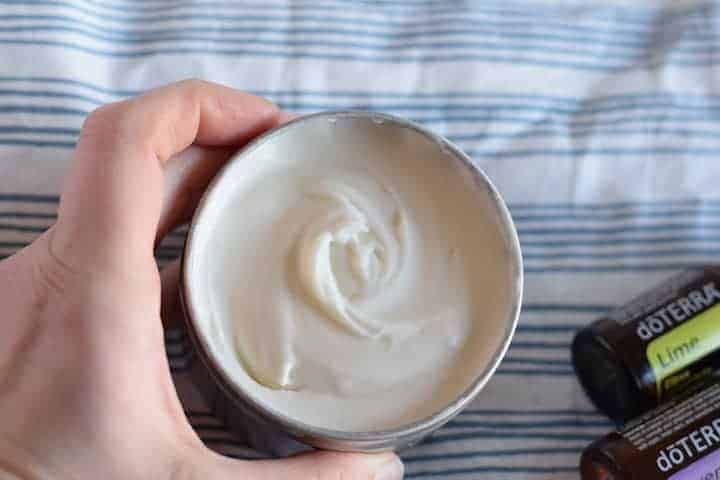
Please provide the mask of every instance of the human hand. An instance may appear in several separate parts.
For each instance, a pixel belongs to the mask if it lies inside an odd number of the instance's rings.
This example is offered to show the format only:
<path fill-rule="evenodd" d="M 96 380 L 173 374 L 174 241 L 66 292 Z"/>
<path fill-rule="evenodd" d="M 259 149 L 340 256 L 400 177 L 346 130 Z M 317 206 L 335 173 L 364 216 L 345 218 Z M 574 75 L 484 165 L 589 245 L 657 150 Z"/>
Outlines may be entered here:
<path fill-rule="evenodd" d="M 31 245 L 0 264 L 0 304 L 3 310 L 0 340 L 0 478 L 45 479 L 158 479 L 162 480 L 227 479 L 399 480 L 402 476 L 402 466 L 393 453 L 373 455 L 318 452 L 283 460 L 245 462 L 222 457 L 204 446 L 187 421 L 172 382 L 164 349 L 161 316 L 161 276 L 153 257 L 154 246 L 172 228 L 188 219 L 210 178 L 236 147 L 281 121 L 282 115 L 269 102 L 228 88 L 200 81 L 184 81 L 96 110 L 85 121 L 63 193 L 56 224 Z"/>

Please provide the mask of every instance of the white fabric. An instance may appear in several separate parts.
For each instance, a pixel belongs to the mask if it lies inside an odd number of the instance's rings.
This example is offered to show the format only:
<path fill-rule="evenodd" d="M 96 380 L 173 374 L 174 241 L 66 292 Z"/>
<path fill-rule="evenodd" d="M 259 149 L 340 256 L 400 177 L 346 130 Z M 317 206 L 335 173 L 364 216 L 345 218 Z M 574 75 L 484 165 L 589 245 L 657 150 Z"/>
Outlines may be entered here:
<path fill-rule="evenodd" d="M 612 427 L 585 399 L 571 371 L 568 346 L 575 329 L 677 270 L 710 262 L 718 254 L 720 153 L 717 38 L 718 8 L 712 3 L 686 5 L 671 11 L 645 2 L 642 7 L 605 3 L 553 4 L 490 1 L 384 0 L 223 1 L 219 0 L 0 0 L 0 255 L 9 255 L 29 242 L 53 221 L 62 179 L 84 115 L 97 106 L 176 79 L 199 77 L 266 95 L 288 110 L 299 113 L 342 108 L 372 109 L 410 117 L 453 139 L 488 173 L 510 205 L 521 236 L 527 274 L 524 310 L 512 348 L 497 374 L 471 408 L 425 443 L 404 452 L 409 478 L 576 478 L 580 449 Z M 191 419 L 211 447 L 233 455 L 254 456 L 226 434 L 178 373 L 178 382 Z M 171 335 L 168 347 L 176 367 L 183 366 L 183 340 Z M 161 262 L 178 254 L 182 238 L 175 236 L 159 251 Z"/>

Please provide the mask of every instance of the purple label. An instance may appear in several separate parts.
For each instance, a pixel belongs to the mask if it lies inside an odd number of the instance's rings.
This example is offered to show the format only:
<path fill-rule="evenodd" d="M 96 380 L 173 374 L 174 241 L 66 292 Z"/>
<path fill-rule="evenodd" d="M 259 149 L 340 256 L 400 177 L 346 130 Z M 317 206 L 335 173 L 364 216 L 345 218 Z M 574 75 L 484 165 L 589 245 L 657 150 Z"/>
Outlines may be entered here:
<path fill-rule="evenodd" d="M 668 480 L 720 480 L 720 448 L 714 452 L 693 463 L 687 467 L 671 476 Z"/>

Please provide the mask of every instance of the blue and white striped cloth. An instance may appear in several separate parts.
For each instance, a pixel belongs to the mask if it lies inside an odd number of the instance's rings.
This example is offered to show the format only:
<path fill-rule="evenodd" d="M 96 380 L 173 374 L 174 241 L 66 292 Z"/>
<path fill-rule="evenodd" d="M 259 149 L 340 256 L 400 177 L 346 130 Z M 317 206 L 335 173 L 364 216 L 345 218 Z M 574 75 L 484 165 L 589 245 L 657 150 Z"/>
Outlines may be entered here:
<path fill-rule="evenodd" d="M 470 409 L 423 444 L 404 452 L 409 478 L 539 478 L 576 479 L 579 451 L 612 426 L 585 399 L 571 371 L 568 346 L 574 331 L 641 290 L 683 268 L 700 266 L 718 257 L 720 224 L 720 94 L 720 3 L 629 6 L 611 3 L 535 3 L 511 1 L 401 0 L 0 0 L 0 256 L 7 256 L 31 241 L 55 219 L 59 189 L 84 116 L 95 107 L 180 78 L 201 77 L 268 96 L 288 111 L 300 113 L 343 108 L 371 109 L 409 117 L 456 141 L 490 175 L 510 205 L 520 233 L 527 275 L 524 310 L 514 343 L 496 376 Z M 188 385 L 182 373 L 188 345 L 180 335 L 168 335 L 168 349 L 191 421 L 211 447 L 235 456 L 257 456 L 230 436 Z M 170 238 L 157 252 L 161 263 L 179 254 L 181 233 Z"/>

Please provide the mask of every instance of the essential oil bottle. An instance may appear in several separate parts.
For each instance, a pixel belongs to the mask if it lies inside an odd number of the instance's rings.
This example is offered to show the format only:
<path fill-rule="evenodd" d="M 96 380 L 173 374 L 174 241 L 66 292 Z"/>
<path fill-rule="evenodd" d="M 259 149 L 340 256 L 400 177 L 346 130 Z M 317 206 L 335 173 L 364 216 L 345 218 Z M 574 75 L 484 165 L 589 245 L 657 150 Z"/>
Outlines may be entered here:
<path fill-rule="evenodd" d="M 705 384 L 720 371 L 720 266 L 709 266 L 700 270 L 682 273 L 657 286 L 578 332 L 572 344 L 572 359 L 575 370 L 587 394 L 598 408 L 620 425 L 697 385 Z"/>
<path fill-rule="evenodd" d="M 582 454 L 580 466 L 582 480 L 720 480 L 720 383 L 715 383 L 688 396 L 670 401 L 629 423 L 623 430 L 612 433 L 590 445 Z"/>

